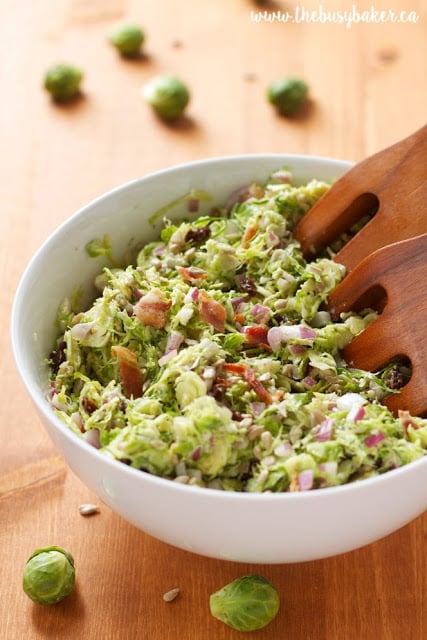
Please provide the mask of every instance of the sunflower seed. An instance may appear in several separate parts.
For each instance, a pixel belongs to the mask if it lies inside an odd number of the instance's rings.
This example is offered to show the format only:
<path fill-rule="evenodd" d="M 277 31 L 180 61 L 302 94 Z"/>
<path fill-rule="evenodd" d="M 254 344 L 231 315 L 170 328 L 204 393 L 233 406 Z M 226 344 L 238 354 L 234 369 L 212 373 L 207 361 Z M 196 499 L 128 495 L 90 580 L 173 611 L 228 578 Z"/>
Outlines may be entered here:
<path fill-rule="evenodd" d="M 87 516 L 92 515 L 99 512 L 99 508 L 97 505 L 88 503 L 89 504 L 83 504 L 79 506 L 79 513 L 83 516 Z"/>
<path fill-rule="evenodd" d="M 172 602 L 178 595 L 180 591 L 180 589 L 178 588 L 174 588 L 170 590 L 163 594 L 163 600 L 166 602 Z"/>

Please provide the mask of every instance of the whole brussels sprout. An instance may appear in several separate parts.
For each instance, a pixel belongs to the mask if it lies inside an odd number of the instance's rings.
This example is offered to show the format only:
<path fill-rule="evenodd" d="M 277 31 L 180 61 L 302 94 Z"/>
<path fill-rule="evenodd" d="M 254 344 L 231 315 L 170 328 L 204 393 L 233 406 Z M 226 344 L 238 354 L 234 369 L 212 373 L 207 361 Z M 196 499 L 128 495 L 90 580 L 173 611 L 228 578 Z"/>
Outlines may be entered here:
<path fill-rule="evenodd" d="M 153 78 L 143 89 L 143 95 L 145 99 L 152 107 L 156 111 L 158 115 L 166 120 L 173 120 L 179 118 L 184 111 L 190 99 L 190 94 L 188 89 L 184 83 L 176 76 L 171 74 L 161 74 Z"/>
<path fill-rule="evenodd" d="M 292 77 L 280 78 L 272 81 L 269 86 L 267 92 L 268 99 L 277 109 L 281 115 L 288 116 L 292 116 L 299 110 L 306 98 L 308 91 L 308 85 L 304 80 Z"/>
<path fill-rule="evenodd" d="M 34 602 L 42 604 L 55 604 L 70 594 L 74 587 L 75 581 L 75 575 L 74 560 L 70 553 L 60 547 L 54 546 L 50 546 L 35 550 L 28 559 L 25 568 L 23 578 L 23 587 L 24 591 Z"/>
<path fill-rule="evenodd" d="M 139 26 L 132 24 L 118 24 L 110 33 L 109 40 L 113 46 L 115 46 L 121 55 L 127 57 L 136 57 L 139 53 L 142 45 L 145 39 L 145 34 Z"/>
<path fill-rule="evenodd" d="M 278 613 L 280 605 L 279 595 L 275 587 L 265 578 L 256 574 L 249 574 L 236 579 L 210 596 L 210 610 L 212 615 L 234 629 L 247 632 L 259 629 L 270 623 Z"/>
<path fill-rule="evenodd" d="M 78 67 L 68 64 L 61 64 L 52 65 L 46 72 L 44 79 L 44 88 L 50 93 L 54 100 L 59 102 L 69 100 L 77 96 L 79 92 L 81 83 L 83 76 L 83 71 Z"/>

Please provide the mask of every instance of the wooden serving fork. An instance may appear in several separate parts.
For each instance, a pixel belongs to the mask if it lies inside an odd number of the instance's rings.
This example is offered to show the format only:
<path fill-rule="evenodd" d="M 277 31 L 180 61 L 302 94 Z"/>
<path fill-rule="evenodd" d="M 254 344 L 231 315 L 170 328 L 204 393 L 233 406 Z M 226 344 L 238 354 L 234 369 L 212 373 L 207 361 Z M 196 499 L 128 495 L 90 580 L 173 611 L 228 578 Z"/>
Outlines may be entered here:
<path fill-rule="evenodd" d="M 301 244 L 303 252 L 306 256 L 317 254 L 321 248 L 330 244 L 375 208 L 377 208 L 375 215 L 336 255 L 336 261 L 346 266 L 348 272 L 358 264 L 363 258 L 382 246 L 418 235 L 427 231 L 427 124 L 412 135 L 360 162 L 339 178 L 297 225 L 294 235 Z"/>
<path fill-rule="evenodd" d="M 387 396 L 383 402 L 396 414 L 400 408 L 414 415 L 427 415 L 427 135 L 427 125 L 409 137 L 361 162 L 344 174 L 302 219 L 294 233 L 306 256 L 314 255 L 346 231 L 371 210 L 377 208 L 376 212 L 360 231 L 339 250 L 334 259 L 345 266 L 348 274 L 329 297 L 329 308 L 334 319 L 342 312 L 371 306 L 382 309 L 381 315 L 348 345 L 342 355 L 351 366 L 369 370 L 377 370 L 393 360 L 409 359 L 413 370 L 410 380 L 398 393 Z"/>
<path fill-rule="evenodd" d="M 408 410 L 413 415 L 427 415 L 427 233 L 414 238 L 391 244 L 379 249 L 364 259 L 335 289 L 329 297 L 329 308 L 333 319 L 338 319 L 341 313 L 351 309 L 358 310 L 368 307 L 376 308 L 386 295 L 386 304 L 381 314 L 343 350 L 343 356 L 350 366 L 373 371 L 381 368 L 391 361 L 407 358 L 411 361 L 412 374 L 409 381 L 398 394 L 388 395 L 383 401 L 395 415 L 399 409 Z"/>

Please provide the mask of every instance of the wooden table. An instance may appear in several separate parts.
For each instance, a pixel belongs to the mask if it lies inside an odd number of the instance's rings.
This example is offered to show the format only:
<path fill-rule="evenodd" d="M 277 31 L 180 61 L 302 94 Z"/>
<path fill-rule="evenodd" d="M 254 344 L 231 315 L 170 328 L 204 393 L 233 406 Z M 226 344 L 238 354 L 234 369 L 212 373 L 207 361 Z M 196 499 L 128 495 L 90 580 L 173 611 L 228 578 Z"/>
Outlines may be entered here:
<path fill-rule="evenodd" d="M 102 505 L 99 515 L 84 519 L 77 510 L 80 503 L 100 501 L 72 474 L 48 438 L 17 375 L 11 354 L 9 332 L 10 309 L 17 282 L 31 255 L 53 229 L 89 200 L 121 183 L 166 166 L 208 156 L 266 151 L 324 155 L 357 160 L 395 141 L 424 124 L 427 104 L 427 12 L 424 0 L 413 0 L 410 9 L 418 14 L 418 22 L 341 24 L 313 21 L 321 5 L 309 0 L 300 5 L 300 21 L 283 23 L 284 2 L 261 9 L 250 0 L 164 0 L 160 2 L 129 0 L 3 0 L 0 6 L 0 136 L 1 166 L 0 263 L 2 276 L 0 354 L 1 384 L 0 423 L 0 636 L 6 640 L 41 639 L 123 640 L 137 638 L 153 640 L 216 640 L 236 638 L 240 635 L 209 616 L 208 595 L 231 579 L 253 570 L 271 579 L 281 592 L 282 611 L 270 626 L 251 637 L 300 640 L 420 640 L 427 637 L 427 514 L 372 546 L 322 561 L 276 566 L 250 566 L 207 559 L 172 548 L 135 529 Z M 54 543 L 68 548 L 76 558 L 78 582 L 75 592 L 58 607 L 35 606 L 21 590 L 22 571 L 27 557 L 36 547 Z M 186 118 L 171 127 L 160 123 L 140 97 L 140 88 L 152 75 L 164 71 L 178 73 L 191 87 L 193 96 Z M 265 99 L 265 88 L 271 79 L 284 74 L 302 75 L 310 84 L 310 102 L 294 120 L 278 117 Z M 54 105 L 40 85 L 46 67 L 63 59 L 81 65 L 85 71 L 83 98 L 67 106 Z M 140 60 L 122 60 L 105 40 L 111 26 L 127 18 L 142 24 L 147 32 L 145 54 Z M 182 592 L 170 605 L 163 602 L 162 593 L 177 585 Z M 405 0 L 389 0 L 385 10 L 409 10 Z M 351 1 L 336 0 L 334 10 L 352 11 Z M 359 0 L 355 9 L 369 12 L 372 2 Z M 291 0 L 285 9 L 294 13 L 298 5 Z"/>

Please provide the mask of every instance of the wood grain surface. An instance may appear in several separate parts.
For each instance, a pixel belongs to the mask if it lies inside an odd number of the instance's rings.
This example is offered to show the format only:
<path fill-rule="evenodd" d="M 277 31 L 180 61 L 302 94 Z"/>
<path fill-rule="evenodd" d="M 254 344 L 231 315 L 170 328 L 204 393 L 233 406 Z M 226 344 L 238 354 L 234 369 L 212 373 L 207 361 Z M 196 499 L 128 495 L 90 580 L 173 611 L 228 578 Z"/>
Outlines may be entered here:
<path fill-rule="evenodd" d="M 38 0 L 2 0 L 0 7 L 0 207 L 1 330 L 0 337 L 0 638 L 7 640 L 60 639 L 105 640 L 226 640 L 241 636 L 209 615 L 209 594 L 241 574 L 256 570 L 272 580 L 281 593 L 282 609 L 273 623 L 250 637 L 301 640 L 422 640 L 427 637 L 427 514 L 371 546 L 323 561 L 262 567 L 211 560 L 177 550 L 141 533 L 101 504 L 99 514 L 84 519 L 77 510 L 81 503 L 98 501 L 69 470 L 47 436 L 18 377 L 11 354 L 9 326 L 11 306 L 17 283 L 30 257 L 51 231 L 89 200 L 114 186 L 160 168 L 203 157 L 265 151 L 323 155 L 358 161 L 424 125 L 427 108 L 427 6 L 424 0 L 381 0 L 376 9 L 416 12 L 417 22 L 362 22 L 349 26 L 328 22 L 254 21 L 250 12 L 266 11 L 271 19 L 275 11 L 319 11 L 320 4 L 312 0 L 269 3 L 262 8 L 250 0 Z M 21 590 L 22 573 L 26 559 L 35 548 L 49 544 L 62 545 L 74 553 L 78 584 L 73 594 L 57 606 L 34 605 Z M 170 127 L 158 120 L 141 98 L 140 89 L 156 72 L 176 72 L 191 86 L 192 98 L 186 117 Z M 266 86 L 274 77 L 290 74 L 302 75 L 310 85 L 310 101 L 293 120 L 278 117 L 264 97 Z M 85 71 L 82 98 L 68 105 L 55 105 L 41 86 L 45 68 L 61 60 L 79 64 Z M 111 26 L 126 19 L 142 24 L 147 34 L 144 56 L 137 60 L 122 60 L 105 40 Z M 323 10 L 372 12 L 372 0 L 323 2 Z M 164 603 L 162 593 L 176 586 L 182 590 L 174 603 Z"/>

